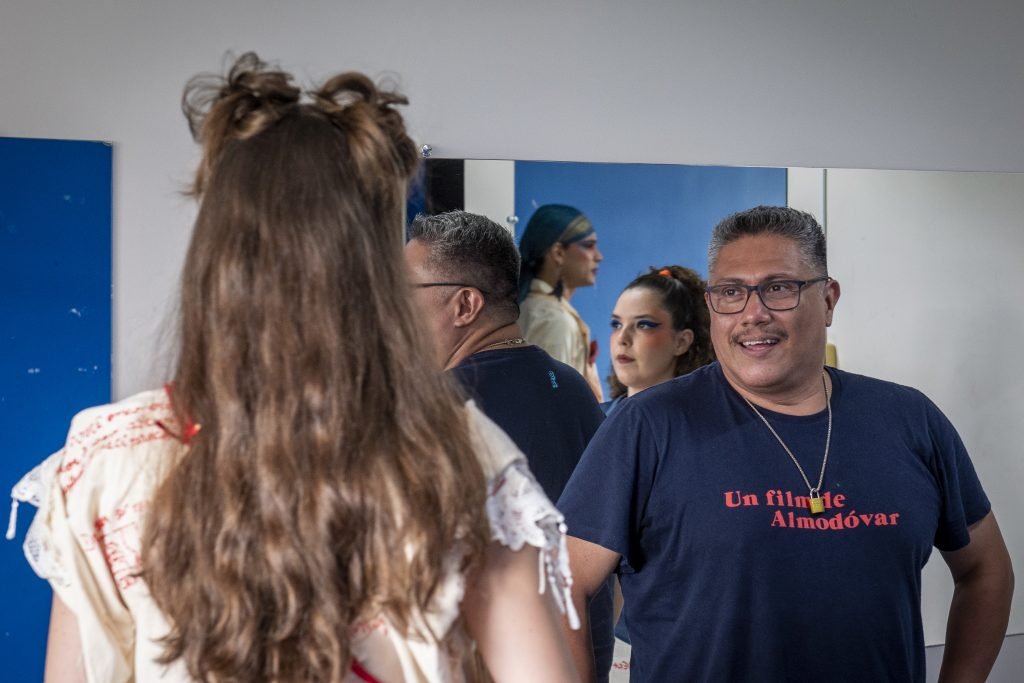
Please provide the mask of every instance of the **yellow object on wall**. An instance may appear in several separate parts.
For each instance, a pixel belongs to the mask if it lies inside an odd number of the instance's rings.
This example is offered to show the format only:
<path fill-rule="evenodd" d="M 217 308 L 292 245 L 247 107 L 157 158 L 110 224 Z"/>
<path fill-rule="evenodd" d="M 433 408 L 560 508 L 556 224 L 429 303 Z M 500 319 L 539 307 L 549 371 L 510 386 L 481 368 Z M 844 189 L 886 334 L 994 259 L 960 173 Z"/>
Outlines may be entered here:
<path fill-rule="evenodd" d="M 832 343 L 827 343 L 826 345 L 825 362 L 826 366 L 838 368 L 837 353 L 836 346 Z"/>

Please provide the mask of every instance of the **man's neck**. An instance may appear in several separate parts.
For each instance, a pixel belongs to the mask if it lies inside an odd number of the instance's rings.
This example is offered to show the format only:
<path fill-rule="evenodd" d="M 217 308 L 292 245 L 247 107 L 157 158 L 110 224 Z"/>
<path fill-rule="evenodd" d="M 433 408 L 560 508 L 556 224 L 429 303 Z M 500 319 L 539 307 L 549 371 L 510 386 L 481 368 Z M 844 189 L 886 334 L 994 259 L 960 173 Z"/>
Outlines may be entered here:
<path fill-rule="evenodd" d="M 796 416 L 816 414 L 826 409 L 827 397 L 832 394 L 832 384 L 831 377 L 823 368 L 822 373 L 812 380 L 804 381 L 800 386 L 776 391 L 748 388 L 724 372 L 726 379 L 732 388 L 743 397 L 755 405 L 779 413 Z"/>
<path fill-rule="evenodd" d="M 494 328 L 492 323 L 482 323 L 479 327 L 468 331 L 466 335 L 452 350 L 445 367 L 448 370 L 458 366 L 471 355 L 492 349 L 515 348 L 514 344 L 500 345 L 499 342 L 522 339 L 524 335 L 517 321 Z"/>

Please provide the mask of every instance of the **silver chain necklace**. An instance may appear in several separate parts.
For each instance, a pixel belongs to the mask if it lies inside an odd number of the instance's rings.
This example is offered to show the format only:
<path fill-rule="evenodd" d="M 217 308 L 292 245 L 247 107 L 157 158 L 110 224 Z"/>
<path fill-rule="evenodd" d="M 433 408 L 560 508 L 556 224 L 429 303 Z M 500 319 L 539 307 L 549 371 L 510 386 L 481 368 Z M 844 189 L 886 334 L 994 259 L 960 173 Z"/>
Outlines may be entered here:
<path fill-rule="evenodd" d="M 826 441 L 823 460 L 816 487 L 812 485 L 804 470 L 792 452 L 760 411 L 746 397 L 741 395 L 747 404 L 762 421 L 788 455 L 798 470 L 809 491 L 809 502 L 811 514 L 819 514 L 824 512 L 824 503 L 820 495 L 829 454 L 830 442 L 832 427 L 832 413 L 830 397 L 828 390 L 824 370 L 822 378 L 828 413 L 828 421 Z"/>

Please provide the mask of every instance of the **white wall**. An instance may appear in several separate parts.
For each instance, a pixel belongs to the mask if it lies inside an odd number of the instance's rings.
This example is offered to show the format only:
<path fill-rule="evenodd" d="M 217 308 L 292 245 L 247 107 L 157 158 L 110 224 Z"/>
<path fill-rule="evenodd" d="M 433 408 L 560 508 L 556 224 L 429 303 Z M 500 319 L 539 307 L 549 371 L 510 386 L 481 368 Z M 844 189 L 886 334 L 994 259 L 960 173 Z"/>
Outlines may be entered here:
<path fill-rule="evenodd" d="M 1024 563 L 1024 511 L 1019 491 L 1024 478 L 1019 432 L 1024 410 L 1024 357 L 1019 348 L 1024 335 L 1024 309 L 1021 305 L 1021 266 L 1024 261 L 1024 174 L 828 170 L 827 189 L 829 271 L 844 287 L 829 338 L 837 345 L 840 368 L 921 388 L 945 413 L 959 430 L 990 498 L 1019 573 Z M 925 571 L 923 597 L 927 643 L 942 643 L 952 585 L 947 569 L 936 551 Z M 1024 633 L 1024 591 L 1016 590 L 1009 632 Z"/>
<path fill-rule="evenodd" d="M 464 165 L 464 210 L 486 216 L 499 225 L 505 227 L 515 235 L 515 230 L 518 219 L 515 215 L 515 162 L 511 160 L 493 160 L 467 159 Z"/>
<path fill-rule="evenodd" d="M 177 194 L 196 158 L 176 106 L 187 76 L 218 67 L 225 49 L 254 49 L 314 78 L 340 68 L 395 72 L 414 103 L 409 112 L 415 136 L 433 145 L 437 156 L 761 165 L 1024 170 L 1024 89 L 1019 87 L 1024 67 L 1024 4 L 1014 0 L 981 0 L 971 3 L 875 0 L 823 3 L 816 0 L 686 0 L 639 3 L 530 0 L 508 2 L 383 0 L 375 2 L 240 0 L 155 2 L 151 0 L 5 0 L 0 7 L 0 135 L 108 140 L 115 144 L 115 388 L 119 397 L 151 384 L 161 375 L 152 348 L 171 294 L 187 238 L 193 208 Z"/>
<path fill-rule="evenodd" d="M 816 168 L 788 168 L 787 173 L 787 206 L 802 211 L 808 212 L 818 220 L 827 236 L 828 232 L 826 206 L 826 183 L 827 173 L 826 169 Z"/>

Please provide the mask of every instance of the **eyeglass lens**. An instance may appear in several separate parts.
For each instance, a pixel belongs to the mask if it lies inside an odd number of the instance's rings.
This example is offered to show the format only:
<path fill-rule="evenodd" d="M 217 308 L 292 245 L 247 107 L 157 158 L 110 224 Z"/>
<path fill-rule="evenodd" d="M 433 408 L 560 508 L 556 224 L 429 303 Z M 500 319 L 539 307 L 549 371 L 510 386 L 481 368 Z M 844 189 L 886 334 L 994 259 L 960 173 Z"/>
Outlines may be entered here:
<path fill-rule="evenodd" d="M 737 313 L 744 310 L 751 292 L 756 290 L 764 306 L 770 310 L 781 311 L 793 309 L 798 306 L 802 287 L 806 283 L 802 281 L 774 281 L 755 285 L 720 285 L 709 288 L 709 296 L 713 309 L 719 313 Z"/>

